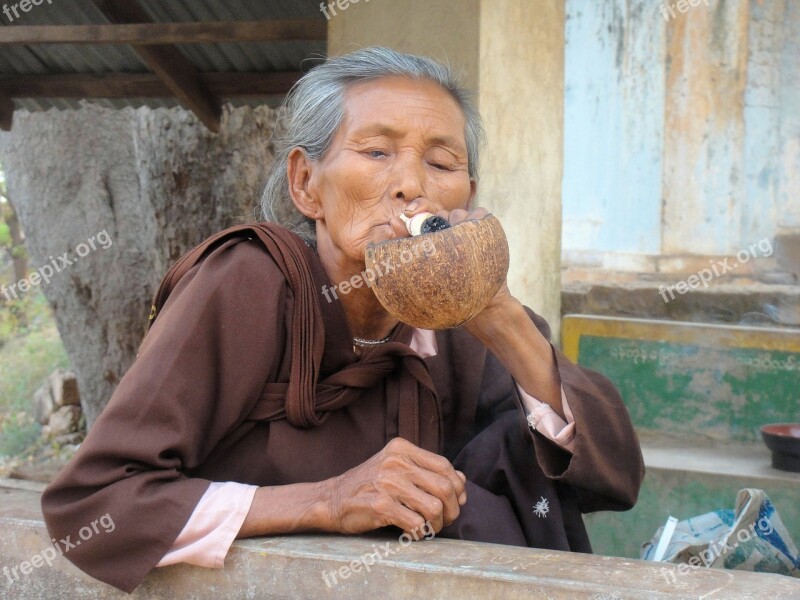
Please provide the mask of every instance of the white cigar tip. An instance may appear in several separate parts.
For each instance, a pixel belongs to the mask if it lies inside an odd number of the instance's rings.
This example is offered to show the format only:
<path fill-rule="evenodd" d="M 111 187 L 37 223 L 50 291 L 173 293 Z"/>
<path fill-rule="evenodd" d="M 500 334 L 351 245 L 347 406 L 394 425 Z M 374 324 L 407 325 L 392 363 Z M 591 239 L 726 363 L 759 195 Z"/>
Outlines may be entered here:
<path fill-rule="evenodd" d="M 420 235 L 423 223 L 429 218 L 436 215 L 429 212 L 425 212 L 416 214 L 411 217 L 406 216 L 404 211 L 398 217 L 406 224 L 406 228 L 410 235 L 415 236 Z"/>

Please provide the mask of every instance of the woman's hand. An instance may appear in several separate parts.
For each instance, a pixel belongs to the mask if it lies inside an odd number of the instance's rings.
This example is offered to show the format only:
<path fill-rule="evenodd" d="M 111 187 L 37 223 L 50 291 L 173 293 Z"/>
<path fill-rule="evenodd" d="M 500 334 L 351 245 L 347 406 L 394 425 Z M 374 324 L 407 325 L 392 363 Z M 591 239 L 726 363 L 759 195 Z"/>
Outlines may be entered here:
<path fill-rule="evenodd" d="M 328 480 L 330 493 L 328 508 L 330 513 L 330 530 L 342 533 L 361 533 L 393 524 L 408 533 L 421 529 L 427 521 L 436 533 L 456 519 L 460 512 L 460 506 L 466 502 L 465 477 L 460 471 L 456 471 L 446 458 L 420 448 L 401 438 L 395 438 L 369 460 L 337 477 Z"/>
<path fill-rule="evenodd" d="M 540 401 L 549 404 L 558 415 L 565 418 L 561 397 L 561 381 L 549 341 L 540 333 L 527 314 L 521 302 L 511 294 L 506 281 L 482 311 L 464 324 L 464 328 L 490 350 L 504 365 L 518 384 L 528 393 Z M 406 207 L 405 215 L 409 217 L 422 212 L 429 212 L 446 219 L 452 226 L 468 219 L 481 219 L 490 213 L 484 207 L 471 210 L 457 209 L 450 211 L 438 210 L 427 201 L 413 202 Z M 390 224 L 397 237 L 409 237 L 408 233 L 402 220 L 397 217 L 391 219 Z"/>
<path fill-rule="evenodd" d="M 503 284 L 495 295 L 481 312 L 464 325 L 469 332 L 483 341 L 492 335 L 492 331 L 509 319 L 509 315 L 521 308 L 521 304 L 511 293 L 505 280 Z M 423 212 L 430 212 L 447 220 L 452 226 L 466 220 L 478 220 L 490 214 L 485 208 L 478 207 L 469 211 L 462 209 L 456 209 L 452 211 L 438 210 L 425 202 L 412 202 L 407 208 L 405 214 L 408 218 Z M 409 237 L 405 224 L 400 218 L 396 217 L 389 221 L 397 237 Z"/>

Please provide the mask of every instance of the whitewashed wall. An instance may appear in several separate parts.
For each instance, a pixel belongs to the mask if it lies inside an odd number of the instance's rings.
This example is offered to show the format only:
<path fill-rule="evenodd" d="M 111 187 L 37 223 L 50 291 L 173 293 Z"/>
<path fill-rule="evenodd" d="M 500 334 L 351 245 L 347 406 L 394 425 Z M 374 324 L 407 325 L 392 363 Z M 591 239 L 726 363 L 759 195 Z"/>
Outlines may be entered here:
<path fill-rule="evenodd" d="M 666 19 L 659 8 L 667 4 L 652 0 L 567 0 L 565 91 L 565 157 L 563 191 L 563 246 L 566 261 L 583 254 L 623 253 L 636 255 L 729 254 L 782 230 L 800 229 L 800 0 L 708 0 Z"/>

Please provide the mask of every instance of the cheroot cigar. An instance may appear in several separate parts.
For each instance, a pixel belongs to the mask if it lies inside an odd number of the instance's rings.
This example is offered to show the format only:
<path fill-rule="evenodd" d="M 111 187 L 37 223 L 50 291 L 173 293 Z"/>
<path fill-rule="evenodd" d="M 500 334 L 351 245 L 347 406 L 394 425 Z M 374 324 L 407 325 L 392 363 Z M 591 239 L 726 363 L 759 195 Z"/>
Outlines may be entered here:
<path fill-rule="evenodd" d="M 450 224 L 443 218 L 428 212 L 424 212 L 415 215 L 409 218 L 403 213 L 399 214 L 399 219 L 403 220 L 410 235 L 415 236 L 422 234 L 433 232 L 449 228 Z"/>

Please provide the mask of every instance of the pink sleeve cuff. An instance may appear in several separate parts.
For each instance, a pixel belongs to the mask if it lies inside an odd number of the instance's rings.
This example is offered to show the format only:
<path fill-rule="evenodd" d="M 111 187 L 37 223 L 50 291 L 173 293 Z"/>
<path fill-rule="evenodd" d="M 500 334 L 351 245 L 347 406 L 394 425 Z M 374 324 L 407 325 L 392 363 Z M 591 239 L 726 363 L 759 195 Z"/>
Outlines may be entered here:
<path fill-rule="evenodd" d="M 228 551 L 240 529 L 248 513 L 258 486 L 232 482 L 212 482 L 198 504 L 170 550 L 156 566 L 161 567 L 178 563 L 185 563 L 210 568 L 222 568 Z"/>
<path fill-rule="evenodd" d="M 537 431 L 569 452 L 573 452 L 574 447 L 575 429 L 574 417 L 568 403 L 562 385 L 561 390 L 562 404 L 566 418 L 566 422 L 547 404 L 540 401 L 525 392 L 518 383 L 517 388 L 524 405 L 528 412 L 527 420 L 531 428 Z"/>

